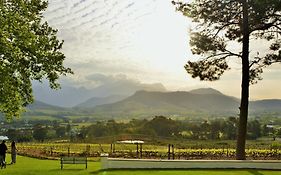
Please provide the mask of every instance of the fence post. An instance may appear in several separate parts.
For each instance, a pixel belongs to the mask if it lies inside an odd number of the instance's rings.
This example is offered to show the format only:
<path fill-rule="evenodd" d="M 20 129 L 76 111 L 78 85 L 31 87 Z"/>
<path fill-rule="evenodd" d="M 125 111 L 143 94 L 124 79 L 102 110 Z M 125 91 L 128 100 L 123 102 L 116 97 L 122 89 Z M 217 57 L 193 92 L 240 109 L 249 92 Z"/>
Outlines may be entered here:
<path fill-rule="evenodd" d="M 53 154 L 53 146 L 51 146 L 51 150 L 50 151 L 52 157 Z"/>
<path fill-rule="evenodd" d="M 170 146 L 172 145 L 168 144 L 168 160 L 170 160 Z"/>
<path fill-rule="evenodd" d="M 227 145 L 227 158 L 229 155 L 229 147 Z"/>
<path fill-rule="evenodd" d="M 136 147 L 137 145 L 136 150 L 137 148 L 136 153 L 136 158 L 139 158 L 139 145 L 140 144 L 136 143 Z"/>
<path fill-rule="evenodd" d="M 143 144 L 141 142 L 140 147 L 140 158 L 142 158 L 142 146 Z"/>
<path fill-rule="evenodd" d="M 174 160 L 175 159 L 174 146 L 172 143 L 172 159 Z"/>
<path fill-rule="evenodd" d="M 86 145 L 86 156 L 89 156 L 90 154 L 90 145 Z"/>

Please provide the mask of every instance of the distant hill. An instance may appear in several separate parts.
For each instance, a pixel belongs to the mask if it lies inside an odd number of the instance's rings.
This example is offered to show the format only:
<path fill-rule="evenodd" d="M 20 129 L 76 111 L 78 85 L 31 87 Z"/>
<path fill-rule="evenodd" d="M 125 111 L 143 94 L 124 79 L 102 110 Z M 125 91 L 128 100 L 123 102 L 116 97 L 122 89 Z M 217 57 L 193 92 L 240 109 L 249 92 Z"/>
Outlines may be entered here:
<path fill-rule="evenodd" d="M 249 107 L 251 112 L 264 112 L 268 111 L 275 112 L 281 112 L 281 100 L 279 99 L 265 99 L 267 100 L 262 100 L 252 101 L 250 102 Z"/>
<path fill-rule="evenodd" d="M 212 88 L 198 88 L 200 89 L 195 89 L 188 92 L 195 94 L 212 94 L 223 95 L 221 92 Z"/>
<path fill-rule="evenodd" d="M 33 110 L 60 110 L 64 109 L 64 108 L 52 105 L 36 100 L 36 101 L 31 104 L 27 106 L 27 109 L 32 111 Z"/>
<path fill-rule="evenodd" d="M 240 100 L 234 97 L 225 95 L 218 91 L 210 88 L 205 89 L 198 89 L 187 92 L 183 91 L 171 92 L 156 92 L 138 91 L 133 95 L 121 101 L 115 103 L 102 105 L 97 107 L 93 108 L 93 112 L 97 114 L 108 116 L 140 116 L 163 115 L 188 116 L 212 115 L 227 116 L 235 115 L 239 114 Z M 281 112 L 281 100 L 275 100 L 262 100 L 254 101 L 250 102 L 249 107 L 249 113 L 274 112 Z"/>
<path fill-rule="evenodd" d="M 98 106 L 94 108 L 94 113 L 113 115 L 120 115 L 124 114 L 133 115 L 180 115 L 194 113 L 208 113 L 217 114 L 228 113 L 230 112 L 234 114 L 238 112 L 239 103 L 240 102 L 233 97 L 230 97 L 214 91 L 215 93 L 198 94 L 194 93 L 181 91 L 173 92 L 156 92 L 138 91 L 133 95 L 119 102 Z"/>
<path fill-rule="evenodd" d="M 70 108 L 65 108 L 53 105 L 48 104 L 37 100 L 35 100 L 34 103 L 31 104 L 27 106 L 27 110 L 23 113 L 23 115 L 21 119 L 26 120 L 58 120 L 65 119 L 65 116 L 71 116 L 77 114 L 75 111 Z"/>
<path fill-rule="evenodd" d="M 114 103 L 120 101 L 124 99 L 129 96 L 115 95 L 110 95 L 112 96 L 104 97 L 95 97 L 91 98 L 86 101 L 75 106 L 75 108 L 89 108 L 94 107 L 100 105 Z"/>

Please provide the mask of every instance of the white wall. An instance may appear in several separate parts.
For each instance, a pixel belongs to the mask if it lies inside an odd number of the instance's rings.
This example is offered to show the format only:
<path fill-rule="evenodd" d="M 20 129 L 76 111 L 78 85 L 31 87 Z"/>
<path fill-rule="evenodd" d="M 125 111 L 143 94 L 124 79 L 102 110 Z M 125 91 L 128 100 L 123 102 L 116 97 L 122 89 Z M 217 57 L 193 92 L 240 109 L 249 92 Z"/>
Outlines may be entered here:
<path fill-rule="evenodd" d="M 102 169 L 158 169 L 175 169 L 206 168 L 226 168 L 257 169 L 268 169 L 281 170 L 281 161 L 277 160 L 266 161 L 258 160 L 242 160 L 244 161 L 238 160 L 171 160 L 139 159 L 124 159 L 114 158 L 110 158 L 106 157 L 101 157 Z"/>

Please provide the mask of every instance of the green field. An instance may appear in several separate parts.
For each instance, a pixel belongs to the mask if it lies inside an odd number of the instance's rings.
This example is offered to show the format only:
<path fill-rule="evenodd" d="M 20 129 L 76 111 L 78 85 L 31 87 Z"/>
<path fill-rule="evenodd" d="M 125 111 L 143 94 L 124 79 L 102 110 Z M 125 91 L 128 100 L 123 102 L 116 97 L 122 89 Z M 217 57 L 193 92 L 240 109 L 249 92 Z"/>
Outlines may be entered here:
<path fill-rule="evenodd" d="M 13 165 L 7 165 L 7 169 L 0 169 L 0 174 L 3 175 L 147 175 L 176 175 L 235 175 L 280 175 L 281 173 L 280 171 L 275 171 L 253 170 L 120 170 L 100 171 L 100 162 L 90 162 L 87 169 L 85 169 L 85 165 L 65 165 L 63 170 L 60 169 L 60 164 L 59 160 L 42 160 L 31 158 L 19 156 L 17 158 L 17 164 Z M 10 163 L 10 155 L 7 155 L 7 162 Z"/>

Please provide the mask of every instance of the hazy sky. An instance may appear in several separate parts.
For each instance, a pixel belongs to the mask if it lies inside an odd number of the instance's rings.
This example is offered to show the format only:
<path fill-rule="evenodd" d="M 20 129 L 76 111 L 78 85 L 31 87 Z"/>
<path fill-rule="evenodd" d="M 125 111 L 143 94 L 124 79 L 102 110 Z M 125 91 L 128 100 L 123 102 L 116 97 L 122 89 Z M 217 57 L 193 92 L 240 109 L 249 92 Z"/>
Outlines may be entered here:
<path fill-rule="evenodd" d="M 74 70 L 75 75 L 68 78 L 67 82 L 82 86 L 94 87 L 99 85 L 99 81 L 92 81 L 90 77 L 94 75 L 103 75 L 136 80 L 145 83 L 161 83 L 169 90 L 187 90 L 199 87 L 210 87 L 215 88 L 226 94 L 239 97 L 240 93 L 240 68 L 237 66 L 223 76 L 221 80 L 216 82 L 201 82 L 196 79 L 192 79 L 185 71 L 183 67 L 187 60 L 194 60 L 197 58 L 191 54 L 188 43 L 188 31 L 191 26 L 190 21 L 180 13 L 176 12 L 170 0 L 49 0 L 49 6 L 44 16 L 52 27 L 59 29 L 59 38 L 65 40 L 63 51 L 67 57 L 66 64 Z M 252 99 L 265 98 L 281 98 L 280 84 L 281 80 L 280 67 L 275 66 L 270 69 L 263 75 L 264 80 L 251 87 L 251 95 Z M 262 49 L 264 44 L 260 43 L 257 46 Z"/>

